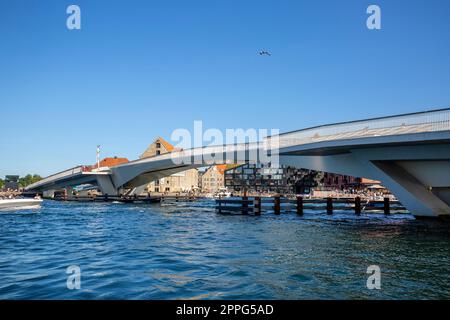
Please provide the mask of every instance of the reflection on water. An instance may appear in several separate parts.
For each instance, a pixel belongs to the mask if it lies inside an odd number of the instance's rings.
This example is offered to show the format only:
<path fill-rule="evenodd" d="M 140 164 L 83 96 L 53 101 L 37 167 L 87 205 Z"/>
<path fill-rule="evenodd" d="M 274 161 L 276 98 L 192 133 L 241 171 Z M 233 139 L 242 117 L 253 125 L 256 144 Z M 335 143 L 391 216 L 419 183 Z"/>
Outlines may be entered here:
<path fill-rule="evenodd" d="M 264 214 L 260 217 L 215 215 L 212 202 L 205 201 L 188 204 L 160 205 L 137 205 L 45 202 L 40 209 L 0 214 L 0 299 L 384 299 L 419 299 L 450 298 L 449 251 L 450 223 L 417 221 L 406 215 L 387 217 L 383 215 L 355 216 L 350 213 L 337 213 L 332 216 L 315 212 L 307 212 L 302 218 L 290 213 L 281 215 Z M 382 291 L 366 290 L 367 267 L 374 264 L 380 266 L 382 273 Z M 81 290 L 71 291 L 66 288 L 66 268 L 71 265 L 81 266 Z"/>

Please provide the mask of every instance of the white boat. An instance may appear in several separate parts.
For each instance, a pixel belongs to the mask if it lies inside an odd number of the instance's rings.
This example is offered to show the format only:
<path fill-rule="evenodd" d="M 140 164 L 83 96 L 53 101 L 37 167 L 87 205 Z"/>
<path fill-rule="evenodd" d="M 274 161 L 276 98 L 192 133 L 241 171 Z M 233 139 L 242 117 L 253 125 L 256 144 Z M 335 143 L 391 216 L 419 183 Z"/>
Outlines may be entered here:
<path fill-rule="evenodd" d="M 17 209 L 33 207 L 40 206 L 43 200 L 41 199 L 33 199 L 29 198 L 31 199 L 0 199 L 0 210 L 11 209 Z"/>
<path fill-rule="evenodd" d="M 231 192 L 229 192 L 227 188 L 220 188 L 218 192 L 214 195 L 214 198 L 227 198 L 231 197 Z"/>

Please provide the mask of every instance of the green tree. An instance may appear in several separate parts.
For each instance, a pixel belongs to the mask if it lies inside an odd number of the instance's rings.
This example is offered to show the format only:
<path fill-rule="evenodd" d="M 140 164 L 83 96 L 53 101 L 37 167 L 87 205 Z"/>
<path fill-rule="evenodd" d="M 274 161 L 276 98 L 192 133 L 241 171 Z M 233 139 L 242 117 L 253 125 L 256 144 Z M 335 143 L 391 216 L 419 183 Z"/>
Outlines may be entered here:
<path fill-rule="evenodd" d="M 3 189 L 4 185 L 4 180 L 2 179 L 0 179 L 0 190 Z"/>
<path fill-rule="evenodd" d="M 21 177 L 19 180 L 19 182 L 20 186 L 24 188 L 25 187 L 29 185 L 37 182 L 43 179 L 42 178 L 42 177 L 36 174 L 33 175 L 29 174 L 24 177 Z"/>

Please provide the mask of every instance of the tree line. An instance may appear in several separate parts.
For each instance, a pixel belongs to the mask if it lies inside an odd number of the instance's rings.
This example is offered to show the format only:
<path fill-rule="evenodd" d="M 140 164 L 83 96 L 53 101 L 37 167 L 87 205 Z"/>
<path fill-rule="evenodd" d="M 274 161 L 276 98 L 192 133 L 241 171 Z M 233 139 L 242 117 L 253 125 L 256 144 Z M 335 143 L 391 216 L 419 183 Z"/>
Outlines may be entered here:
<path fill-rule="evenodd" d="M 42 178 L 40 175 L 35 174 L 33 175 L 29 174 L 24 177 L 19 178 L 19 185 L 24 188 L 25 187 L 29 185 L 37 182 L 43 179 Z"/>
<path fill-rule="evenodd" d="M 22 177 L 19 178 L 19 183 L 20 187 L 24 188 L 29 185 L 37 182 L 43 179 L 42 178 L 40 175 L 35 174 L 31 175 L 32 174 L 27 174 L 26 176 Z M 0 189 L 3 189 L 5 186 L 5 180 L 0 178 Z"/>

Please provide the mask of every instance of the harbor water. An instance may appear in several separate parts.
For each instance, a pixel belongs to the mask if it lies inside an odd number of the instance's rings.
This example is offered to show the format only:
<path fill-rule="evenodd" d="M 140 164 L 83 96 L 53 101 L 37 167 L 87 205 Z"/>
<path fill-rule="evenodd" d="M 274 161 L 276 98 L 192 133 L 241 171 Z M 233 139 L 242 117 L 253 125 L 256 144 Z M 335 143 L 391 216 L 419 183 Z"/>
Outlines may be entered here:
<path fill-rule="evenodd" d="M 40 208 L 0 213 L 0 299 L 438 299 L 450 299 L 450 224 L 445 222 L 416 220 L 408 215 L 391 215 L 375 214 L 356 216 L 348 211 L 329 215 L 317 212 L 307 212 L 301 217 L 293 213 L 277 215 L 265 213 L 261 216 L 233 216 L 216 214 L 213 200 L 204 200 L 190 203 L 154 204 L 88 203 L 45 201 Z M 369 290 L 366 285 L 368 277 L 367 268 L 372 265 L 380 266 L 381 273 L 381 290 Z M 78 266 L 81 271 L 81 289 L 68 290 L 66 269 L 70 266 Z"/>

